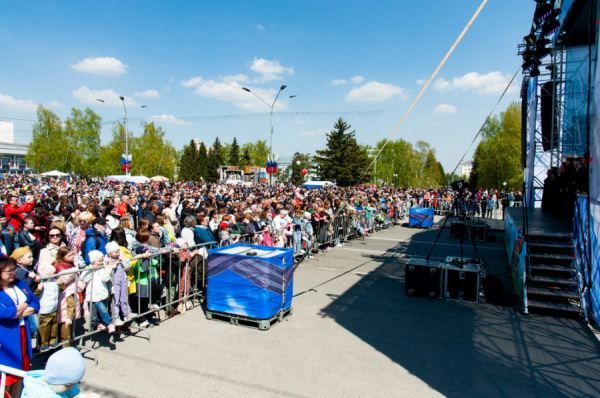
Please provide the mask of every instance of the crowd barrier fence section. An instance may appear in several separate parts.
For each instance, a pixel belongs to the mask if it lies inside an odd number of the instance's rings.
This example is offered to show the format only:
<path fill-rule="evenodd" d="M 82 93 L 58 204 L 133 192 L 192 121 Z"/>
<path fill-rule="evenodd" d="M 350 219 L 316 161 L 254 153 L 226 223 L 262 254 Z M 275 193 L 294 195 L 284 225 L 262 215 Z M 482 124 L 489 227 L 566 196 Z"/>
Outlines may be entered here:
<path fill-rule="evenodd" d="M 110 270 L 110 276 L 100 276 L 99 273 L 108 274 L 106 266 L 67 269 L 54 275 L 42 277 L 41 281 L 45 283 L 56 281 L 61 277 L 74 274 L 73 289 L 73 300 L 78 309 L 73 311 L 70 318 L 71 326 L 67 328 L 67 333 L 61 333 L 65 323 L 58 324 L 57 330 L 50 343 L 50 348 L 74 346 L 79 349 L 93 354 L 95 365 L 99 364 L 96 350 L 85 345 L 85 340 L 105 331 L 107 327 L 104 323 L 115 326 L 117 332 L 125 324 L 133 331 L 146 333 L 148 342 L 152 340 L 149 330 L 150 324 L 146 318 L 154 314 L 160 315 L 160 309 L 171 313 L 177 308 L 181 313 L 194 307 L 195 300 L 201 302 L 205 297 L 207 258 L 207 249 L 226 246 L 233 243 L 246 243 L 266 246 L 263 231 L 252 234 L 239 235 L 234 242 L 211 242 L 179 248 L 166 248 L 154 253 L 137 255 L 128 260 L 133 271 L 134 281 L 129 280 L 125 286 L 119 281 L 115 281 L 115 273 Z M 317 256 L 322 252 L 321 248 L 335 245 L 342 242 L 350 243 L 352 239 L 360 238 L 364 239 L 365 235 L 397 224 L 408 212 L 407 206 L 395 207 L 373 212 L 370 216 L 363 210 L 347 215 L 337 215 L 331 220 L 317 222 L 311 236 L 302 235 L 300 248 L 305 254 L 297 259 L 301 261 L 310 256 Z M 109 293 L 107 299 L 101 301 L 103 305 L 94 304 L 93 294 L 89 295 L 91 300 L 85 299 L 87 295 L 86 290 L 94 291 L 94 286 L 99 283 L 106 283 Z M 127 295 L 127 307 L 121 305 L 121 297 L 117 298 L 115 287 L 128 289 L 131 283 L 135 284 L 135 294 Z M 295 246 L 292 232 L 282 247 L 291 248 Z M 270 230 L 274 238 L 280 237 L 283 232 Z M 127 270 L 127 275 L 131 277 L 133 272 Z M 122 263 L 116 262 L 117 267 L 123 267 Z M 57 311 L 60 311 L 60 301 L 57 305 Z"/>
<path fill-rule="evenodd" d="M 0 384 L 0 391 L 1 397 L 5 397 L 6 385 L 6 379 L 7 375 L 24 378 L 26 372 L 23 371 L 18 369 L 2 365 L 0 365 L 0 371 L 1 375 Z"/>
<path fill-rule="evenodd" d="M 180 313 L 194 307 L 194 300 L 203 301 L 206 283 L 206 267 L 207 247 L 212 247 L 217 241 L 180 248 L 168 248 L 155 253 L 138 255 L 128 260 L 133 272 L 134 281 L 115 281 L 115 273 L 103 266 L 69 269 L 56 274 L 39 278 L 44 283 L 53 283 L 63 276 L 74 275 L 72 292 L 65 300 L 72 295 L 75 308 L 72 312 L 70 320 L 71 326 L 64 323 L 58 324 L 51 348 L 67 346 L 75 346 L 80 350 L 93 353 L 96 365 L 98 361 L 95 350 L 84 345 L 84 340 L 106 330 L 108 325 L 114 325 L 115 329 L 126 324 L 130 329 L 147 333 L 149 343 L 152 338 L 147 328 L 151 325 L 146 318 L 155 313 L 160 317 L 160 310 L 173 311 L 177 305 Z M 94 301 L 94 286 L 104 282 L 109 293 L 106 299 Z M 120 289 L 126 289 L 129 294 L 129 286 L 135 282 L 135 295 L 123 294 Z M 115 267 L 123 267 L 123 263 L 116 261 Z M 60 299 L 57 299 L 57 311 L 60 311 Z M 123 297 L 127 297 L 127 303 L 122 302 Z M 132 276 L 129 270 L 125 275 Z"/>

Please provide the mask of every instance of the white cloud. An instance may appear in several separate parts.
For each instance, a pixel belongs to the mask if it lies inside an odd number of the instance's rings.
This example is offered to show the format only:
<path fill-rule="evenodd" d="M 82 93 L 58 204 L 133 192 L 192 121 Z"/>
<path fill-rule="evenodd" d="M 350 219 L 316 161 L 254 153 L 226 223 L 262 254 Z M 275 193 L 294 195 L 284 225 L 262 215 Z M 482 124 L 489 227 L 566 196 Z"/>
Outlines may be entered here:
<path fill-rule="evenodd" d="M 343 85 L 348 83 L 347 80 L 343 79 L 336 80 L 334 79 L 330 82 L 334 85 Z"/>
<path fill-rule="evenodd" d="M 268 111 L 266 105 L 255 96 L 243 90 L 242 85 L 235 81 L 224 82 L 211 80 L 205 80 L 200 77 L 196 77 L 186 81 L 182 81 L 181 85 L 185 87 L 194 87 L 194 94 L 209 98 L 214 98 L 218 100 L 232 103 L 236 107 L 248 110 L 260 112 Z M 252 87 L 248 87 L 251 91 L 255 93 L 268 103 L 272 103 L 277 93 L 276 89 L 265 89 Z M 278 103 L 276 107 L 279 110 L 285 108 L 286 103 Z"/>
<path fill-rule="evenodd" d="M 51 102 L 44 103 L 44 106 L 48 108 L 65 108 L 65 105 L 64 105 L 57 101 L 49 101 Z"/>
<path fill-rule="evenodd" d="M 346 101 L 351 102 L 355 102 L 359 101 L 364 102 L 379 102 L 387 100 L 395 96 L 398 96 L 402 99 L 407 98 L 404 88 L 384 83 L 379 83 L 374 81 L 370 81 L 359 87 L 353 88 L 346 96 Z"/>
<path fill-rule="evenodd" d="M 164 114 L 163 115 L 159 115 L 151 116 L 146 118 L 147 121 L 152 122 L 167 124 L 183 125 L 187 125 L 189 126 L 193 124 L 190 122 L 185 121 L 176 117 L 172 115 L 168 115 Z"/>
<path fill-rule="evenodd" d="M 257 25 L 253 25 L 253 27 L 259 30 L 261 30 L 261 31 L 265 29 L 264 26 L 263 26 L 260 24 L 255 24 Z"/>
<path fill-rule="evenodd" d="M 105 90 L 90 90 L 87 86 L 83 86 L 72 92 L 72 95 L 77 99 L 83 103 L 88 104 L 95 104 L 99 105 L 98 99 L 102 100 L 106 103 L 114 106 L 120 108 L 123 106 L 118 94 L 111 89 Z M 138 104 L 135 100 L 130 97 L 125 97 L 125 103 L 127 107 L 137 106 Z"/>
<path fill-rule="evenodd" d="M 173 82 L 174 78 L 173 77 L 169 77 L 169 83 Z"/>
<path fill-rule="evenodd" d="M 168 91 L 172 88 L 171 87 L 167 87 L 169 86 L 165 87 L 166 88 L 163 90 Z"/>
<path fill-rule="evenodd" d="M 355 76 L 350 79 L 353 83 L 358 84 L 360 84 L 364 82 L 365 78 L 361 76 Z"/>
<path fill-rule="evenodd" d="M 255 57 L 250 67 L 251 70 L 261 75 L 255 82 L 266 82 L 276 80 L 281 80 L 283 79 L 282 75 L 286 73 L 290 74 L 294 74 L 294 69 L 290 67 L 285 67 L 279 64 L 279 61 L 270 61 L 263 58 L 257 59 Z"/>
<path fill-rule="evenodd" d="M 456 113 L 458 109 L 454 106 L 446 104 L 440 104 L 434 108 L 434 113 L 439 115 Z"/>
<path fill-rule="evenodd" d="M 250 82 L 250 80 L 247 75 L 242 74 L 238 74 L 236 75 L 230 75 L 221 77 L 221 81 L 226 82 L 239 82 L 246 83 Z"/>
<path fill-rule="evenodd" d="M 161 97 L 157 90 L 146 90 L 146 91 L 134 93 L 134 96 L 143 98 L 152 99 L 157 99 Z"/>
<path fill-rule="evenodd" d="M 494 71 L 484 75 L 482 75 L 476 72 L 470 72 L 461 77 L 454 77 L 451 82 L 441 78 L 435 81 L 433 86 L 436 90 L 444 92 L 456 89 L 459 89 L 463 91 L 474 91 L 483 94 L 500 94 L 503 92 L 511 78 L 509 75 L 504 75 L 499 71 Z M 519 89 L 514 85 L 509 90 L 509 92 L 514 92 Z"/>
<path fill-rule="evenodd" d="M 87 58 L 76 64 L 70 66 L 71 69 L 82 72 L 103 76 L 119 76 L 126 73 L 126 69 L 129 67 L 113 57 L 103 57 L 99 58 Z"/>
<path fill-rule="evenodd" d="M 424 85 L 426 82 L 426 80 L 422 79 L 420 79 L 415 82 L 419 85 Z"/>
<path fill-rule="evenodd" d="M 19 100 L 12 97 L 12 96 L 0 94 L 0 109 L 5 109 L 11 111 L 22 113 L 35 113 L 38 105 L 36 102 L 30 99 L 24 100 Z"/>
<path fill-rule="evenodd" d="M 316 136 L 318 134 L 314 131 L 299 131 L 298 134 L 299 136 L 306 137 Z"/>

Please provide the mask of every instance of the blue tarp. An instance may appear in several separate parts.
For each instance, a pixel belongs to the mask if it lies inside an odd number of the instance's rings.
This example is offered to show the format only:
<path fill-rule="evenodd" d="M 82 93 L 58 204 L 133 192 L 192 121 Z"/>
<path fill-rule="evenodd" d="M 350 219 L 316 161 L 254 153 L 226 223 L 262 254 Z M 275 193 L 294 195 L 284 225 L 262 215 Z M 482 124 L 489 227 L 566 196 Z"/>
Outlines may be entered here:
<path fill-rule="evenodd" d="M 266 319 L 275 315 L 282 309 L 288 310 L 291 306 L 293 294 L 293 249 L 279 248 L 246 244 L 236 244 L 208 251 L 207 280 L 207 308 L 212 311 L 216 311 L 262 319 Z M 271 252 L 277 251 L 277 255 L 264 257 L 227 253 L 229 251 L 235 251 L 245 248 Z"/>
<path fill-rule="evenodd" d="M 431 228 L 433 225 L 434 212 L 434 208 L 411 207 L 409 217 L 409 226 L 418 226 L 426 228 Z"/>

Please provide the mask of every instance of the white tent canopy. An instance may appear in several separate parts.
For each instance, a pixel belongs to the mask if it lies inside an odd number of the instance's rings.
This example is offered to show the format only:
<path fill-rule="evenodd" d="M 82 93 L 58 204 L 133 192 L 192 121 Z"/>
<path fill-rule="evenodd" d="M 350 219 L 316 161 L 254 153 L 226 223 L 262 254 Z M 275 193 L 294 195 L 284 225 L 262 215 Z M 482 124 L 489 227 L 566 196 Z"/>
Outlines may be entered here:
<path fill-rule="evenodd" d="M 52 170 L 52 171 L 41 173 L 40 176 L 42 176 L 47 177 L 45 176 L 60 177 L 66 176 L 69 174 L 61 172 L 57 170 Z"/>
<path fill-rule="evenodd" d="M 136 176 L 116 175 L 112 175 L 110 176 L 106 176 L 105 179 L 107 181 L 131 182 L 136 183 L 145 183 L 149 181 L 149 178 L 148 178 L 144 176 Z"/>

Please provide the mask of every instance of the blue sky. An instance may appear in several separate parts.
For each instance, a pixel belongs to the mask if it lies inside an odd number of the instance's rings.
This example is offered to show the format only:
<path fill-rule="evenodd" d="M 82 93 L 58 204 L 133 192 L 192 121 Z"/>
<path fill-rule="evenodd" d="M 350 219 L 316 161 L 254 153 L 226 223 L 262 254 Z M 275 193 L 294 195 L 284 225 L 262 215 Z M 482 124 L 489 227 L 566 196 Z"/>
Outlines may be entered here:
<path fill-rule="evenodd" d="M 0 3 L 3 19 L 0 29 L 0 119 L 15 121 L 16 142 L 28 142 L 37 104 L 42 103 L 65 119 L 73 108 L 90 107 L 108 122 L 122 117 L 121 113 L 95 100 L 100 98 L 121 108 L 119 96 L 125 96 L 130 111 L 144 104 L 148 107 L 130 113 L 130 130 L 140 135 L 140 121 L 147 117 L 161 125 L 177 150 L 194 138 L 211 145 L 217 135 L 222 142 L 270 140 L 268 106 L 240 88 L 246 86 L 270 103 L 281 84 L 287 85 L 280 98 L 298 95 L 275 106 L 275 154 L 290 157 L 294 152 L 311 153 L 326 146 L 326 134 L 340 115 L 353 126 L 359 143 L 373 145 L 390 134 L 480 4 L 481 0 L 353 1 L 57 1 Z M 394 137 L 414 142 L 420 139 L 430 142 L 447 172 L 453 169 L 521 63 L 516 48 L 530 29 L 535 2 L 522 0 L 490 0 Z M 520 74 L 496 112 L 503 110 L 513 100 L 519 100 Z M 110 124 L 104 125 L 102 138 L 105 143 L 110 137 Z"/>

